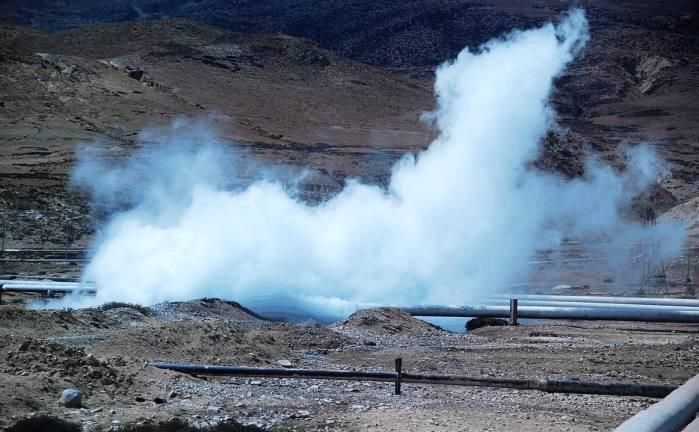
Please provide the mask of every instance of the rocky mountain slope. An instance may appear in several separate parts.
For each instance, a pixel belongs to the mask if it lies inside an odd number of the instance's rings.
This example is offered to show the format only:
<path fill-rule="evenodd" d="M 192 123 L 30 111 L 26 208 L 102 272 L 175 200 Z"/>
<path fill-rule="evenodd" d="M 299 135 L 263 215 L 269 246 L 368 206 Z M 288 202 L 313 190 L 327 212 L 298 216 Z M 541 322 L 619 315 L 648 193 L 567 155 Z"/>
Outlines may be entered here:
<path fill-rule="evenodd" d="M 430 92 L 412 80 L 336 56 L 309 41 L 286 36 L 238 34 L 186 21 L 167 20 L 163 21 L 102 25 L 49 34 L 10 24 L 3 25 L 0 32 L 3 59 L 0 63 L 0 131 L 0 177 L 0 205 L 10 225 L 8 236 L 32 243 L 62 243 L 66 231 L 76 231 L 76 238 L 90 231 L 90 222 L 79 217 L 87 212 L 83 203 L 68 190 L 70 174 L 76 158 L 76 149 L 84 143 L 97 142 L 109 158 L 119 158 L 132 152 L 138 144 L 137 134 L 146 126 L 164 126 L 178 118 L 204 119 L 222 140 L 239 149 L 243 163 L 235 170 L 245 176 L 246 161 L 262 161 L 279 168 L 282 181 L 299 175 L 302 169 L 308 170 L 301 195 L 313 202 L 340 188 L 346 176 L 363 176 L 367 182 L 383 182 L 393 161 L 402 154 L 425 147 L 433 133 L 418 117 L 433 104 Z"/>
<path fill-rule="evenodd" d="M 418 121 L 419 113 L 432 107 L 431 83 L 434 67 L 467 46 L 475 50 L 479 44 L 514 28 L 536 25 L 557 16 L 571 6 L 573 2 L 488 0 L 479 2 L 448 0 L 367 2 L 363 0 L 277 0 L 268 2 L 163 0 L 103 1 L 10 0 L 0 5 L 0 17 L 35 27 L 4 24 L 1 35 L 1 69 L 2 177 L 8 181 L 0 195 L 10 209 L 23 209 L 23 217 L 40 226 L 49 207 L 77 217 L 84 212 L 65 190 L 76 144 L 96 138 L 108 142 L 115 158 L 131 151 L 138 131 L 145 125 L 163 124 L 179 116 L 208 116 L 226 140 L 240 140 L 252 156 L 280 165 L 312 169 L 302 192 L 306 199 L 318 200 L 338 189 L 347 176 L 360 176 L 369 182 L 385 183 L 391 163 L 404 152 L 424 148 L 434 133 Z M 695 1 L 639 2 L 590 0 L 574 3 L 584 7 L 591 24 L 591 40 L 584 53 L 559 80 L 553 101 L 565 132 L 548 135 L 536 166 L 570 176 L 581 175 L 589 149 L 616 166 L 624 167 L 617 157 L 619 147 L 645 141 L 654 145 L 669 164 L 672 175 L 654 196 L 660 211 L 698 195 L 699 154 L 695 149 L 699 140 L 699 60 L 698 7 Z M 231 33 L 222 28 L 248 32 L 283 32 L 312 40 L 279 35 Z M 45 234 L 55 233 L 56 222 L 45 222 Z M 180 17 L 216 25 L 212 27 L 167 17 Z"/>

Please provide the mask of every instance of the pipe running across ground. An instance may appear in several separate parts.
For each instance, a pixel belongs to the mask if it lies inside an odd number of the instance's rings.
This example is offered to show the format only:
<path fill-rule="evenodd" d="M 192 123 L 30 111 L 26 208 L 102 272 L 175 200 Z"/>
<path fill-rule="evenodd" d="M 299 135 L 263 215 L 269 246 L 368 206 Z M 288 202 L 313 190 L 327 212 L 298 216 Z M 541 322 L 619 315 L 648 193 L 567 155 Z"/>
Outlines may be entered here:
<path fill-rule="evenodd" d="M 371 381 L 422 384 L 438 384 L 464 386 L 505 388 L 523 390 L 533 390 L 551 393 L 572 393 L 663 398 L 678 387 L 672 385 L 613 382 L 595 382 L 572 380 L 534 379 L 485 378 L 477 377 L 423 374 L 402 372 L 398 365 L 396 372 L 372 372 L 337 370 L 259 368 L 251 367 L 162 363 L 153 363 L 153 367 L 195 375 L 209 375 L 247 377 L 313 379 Z"/>
<path fill-rule="evenodd" d="M 694 310 L 699 311 L 699 306 L 660 305 L 642 304 L 611 303 L 597 302 L 552 301 L 542 300 L 523 300 L 515 297 L 518 301 L 518 307 L 527 306 L 567 307 L 611 308 L 628 309 L 664 310 L 668 311 L 673 310 Z M 512 299 L 506 300 L 497 299 L 495 300 L 485 300 L 485 305 L 503 306 L 508 305 Z"/>
<path fill-rule="evenodd" d="M 685 299 L 657 297 L 634 297 L 612 296 L 582 296 L 550 295 L 520 294 L 513 293 L 511 294 L 502 294 L 495 296 L 488 300 L 494 300 L 505 301 L 511 298 L 516 298 L 521 301 L 546 301 L 569 302 L 600 303 L 623 304 L 652 305 L 699 307 L 699 299 Z"/>
<path fill-rule="evenodd" d="M 699 423 L 694 421 L 699 408 L 699 374 L 675 390 L 662 400 L 632 417 L 616 428 L 614 432 L 670 432 L 681 431 L 686 426 L 690 425 L 689 430 L 699 430 Z"/>
<path fill-rule="evenodd" d="M 545 306 L 518 306 L 517 311 L 518 318 L 547 319 L 589 320 L 622 321 L 661 322 L 684 323 L 699 323 L 699 309 L 687 310 L 665 310 L 661 308 L 646 309 L 638 308 L 617 308 Z M 465 305 L 461 306 L 413 306 L 396 308 L 414 316 L 439 317 L 485 317 L 508 318 L 510 314 L 510 307 L 502 305 L 482 305 L 476 306 Z"/>

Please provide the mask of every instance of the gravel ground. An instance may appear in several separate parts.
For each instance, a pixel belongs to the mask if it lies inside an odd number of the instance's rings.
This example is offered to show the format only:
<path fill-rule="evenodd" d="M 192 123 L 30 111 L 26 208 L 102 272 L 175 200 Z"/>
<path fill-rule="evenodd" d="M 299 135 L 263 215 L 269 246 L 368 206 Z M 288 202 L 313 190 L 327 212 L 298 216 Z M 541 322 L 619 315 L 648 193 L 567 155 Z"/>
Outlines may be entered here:
<path fill-rule="evenodd" d="M 484 377 L 553 378 L 681 384 L 696 373 L 699 362 L 699 326 L 601 322 L 544 322 L 518 327 L 485 327 L 467 334 L 446 332 L 404 314 L 382 311 L 364 311 L 331 326 L 267 322 L 247 313 L 235 303 L 210 299 L 158 305 L 149 310 L 126 307 L 72 311 L 28 311 L 17 298 L 9 297 L 0 306 L 0 407 L 0 426 L 7 426 L 19 418 L 47 413 L 81 423 L 86 431 L 100 425 L 116 429 L 122 425 L 179 418 L 201 427 L 231 418 L 273 430 L 381 430 L 408 431 L 559 430 L 580 431 L 609 430 L 655 401 L 649 398 L 554 394 L 503 389 L 404 384 L 402 395 L 393 395 L 393 383 L 280 379 L 195 377 L 154 368 L 149 364 L 155 360 L 276 367 L 281 359 L 295 367 L 368 370 L 392 370 L 395 357 L 403 357 L 404 371 Z M 83 409 L 65 409 L 57 401 L 63 388 L 76 387 L 85 394 Z"/>

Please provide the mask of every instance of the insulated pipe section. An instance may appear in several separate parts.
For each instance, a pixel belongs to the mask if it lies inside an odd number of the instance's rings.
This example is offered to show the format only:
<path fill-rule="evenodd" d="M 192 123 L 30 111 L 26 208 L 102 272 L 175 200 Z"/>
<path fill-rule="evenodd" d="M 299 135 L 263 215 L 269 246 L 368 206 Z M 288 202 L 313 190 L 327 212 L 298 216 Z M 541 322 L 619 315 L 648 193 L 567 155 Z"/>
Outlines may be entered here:
<path fill-rule="evenodd" d="M 88 259 L 80 258 L 0 258 L 0 262 L 4 262 L 11 263 L 15 262 L 18 263 L 24 262 L 35 263 L 86 263 L 90 261 Z"/>
<path fill-rule="evenodd" d="M 0 285 L 4 283 L 17 282 L 47 282 L 52 283 L 57 282 L 78 283 L 82 282 L 78 278 L 52 277 L 41 276 L 31 275 L 21 275 L 21 278 L 18 278 L 18 276 L 13 274 L 4 274 L 0 276 Z M 86 283 L 92 283 L 91 281 Z"/>
<path fill-rule="evenodd" d="M 674 310 L 627 308 L 559 307 L 535 306 L 518 306 L 518 316 L 522 318 L 547 319 L 592 320 L 622 321 L 661 322 L 686 323 L 699 323 L 699 310 Z M 508 318 L 510 313 L 509 306 L 488 305 L 482 306 L 466 306 L 423 306 L 401 307 L 399 309 L 414 316 L 451 317 L 491 317 Z"/>
<path fill-rule="evenodd" d="M 95 284 L 91 282 L 69 281 L 38 280 L 6 279 L 0 279 L 0 285 L 12 284 L 35 285 L 46 285 L 66 287 L 77 286 L 85 286 L 87 285 L 94 286 Z"/>
<path fill-rule="evenodd" d="M 660 298 L 644 297 L 595 296 L 575 296 L 553 295 L 508 294 L 502 294 L 490 299 L 503 301 L 512 298 L 516 298 L 521 301 L 550 301 L 573 302 L 600 303 L 625 304 L 650 305 L 681 306 L 699 307 L 699 300 L 693 299 Z"/>
<path fill-rule="evenodd" d="M 699 432 L 699 417 L 698 417 L 688 425 L 681 431 L 686 432 Z"/>
<path fill-rule="evenodd" d="M 629 304 L 601 303 L 574 302 L 556 301 L 522 300 L 514 299 L 512 300 L 518 300 L 518 307 L 527 306 L 567 307 L 609 308 L 630 309 L 645 309 L 668 310 L 695 310 L 699 311 L 699 307 L 687 306 L 663 305 Z M 505 300 L 495 300 L 491 301 L 486 301 L 486 305 L 499 305 L 512 304 Z"/>
<path fill-rule="evenodd" d="M 260 368 L 229 366 L 193 365 L 164 363 L 156 363 L 151 366 L 162 369 L 197 375 L 239 376 L 246 377 L 321 379 L 396 382 L 399 378 L 401 383 L 426 384 L 435 384 L 467 386 L 505 388 L 523 390 L 534 390 L 552 393 L 571 393 L 662 398 L 666 396 L 678 387 L 670 385 L 610 382 L 608 383 L 543 379 L 539 380 L 499 378 L 486 378 L 423 374 L 400 372 L 371 372 L 327 370 Z"/>
<path fill-rule="evenodd" d="M 96 294 L 97 291 L 95 286 L 91 284 L 73 284 L 67 283 L 63 284 L 59 283 L 50 284 L 39 284 L 18 282 L 0 284 L 0 291 L 7 292 L 42 292 L 65 293 L 77 293 Z"/>
<path fill-rule="evenodd" d="M 0 253 L 67 253 L 84 253 L 88 251 L 88 249 L 81 248 L 75 249 L 24 249 L 10 248 L 6 248 L 1 250 L 0 249 Z"/>
<path fill-rule="evenodd" d="M 679 431 L 695 419 L 696 414 L 699 409 L 699 374 L 688 381 L 670 394 L 664 399 L 645 410 L 640 412 L 615 429 L 616 432 L 668 432 Z"/>

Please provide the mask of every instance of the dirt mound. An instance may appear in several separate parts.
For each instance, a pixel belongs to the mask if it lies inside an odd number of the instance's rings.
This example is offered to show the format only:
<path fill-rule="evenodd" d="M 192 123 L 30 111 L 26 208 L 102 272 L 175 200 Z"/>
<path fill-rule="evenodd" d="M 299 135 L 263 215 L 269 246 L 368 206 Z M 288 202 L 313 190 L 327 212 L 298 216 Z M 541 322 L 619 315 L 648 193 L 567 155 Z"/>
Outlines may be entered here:
<path fill-rule="evenodd" d="M 369 329 L 376 332 L 394 334 L 420 334 L 437 332 L 441 330 L 437 327 L 428 323 L 415 318 L 406 313 L 396 309 L 384 308 L 378 309 L 367 309 L 358 311 L 351 315 L 347 320 L 343 322 L 343 325 L 358 328 Z"/>
<path fill-rule="evenodd" d="M 168 319 L 222 319 L 236 321 L 258 321 L 263 319 L 263 318 L 236 302 L 213 298 L 205 298 L 183 302 L 168 302 L 155 305 L 150 308 L 157 318 Z"/>
<path fill-rule="evenodd" d="M 31 335 L 42 334 L 43 336 L 52 335 L 58 335 L 71 332 L 83 331 L 88 331 L 92 328 L 91 324 L 76 316 L 70 311 L 45 311 L 29 310 L 12 307 L 2 307 L 0 310 L 0 333 L 8 333 L 16 335 Z"/>
<path fill-rule="evenodd" d="M 159 321 L 147 322 L 136 328 L 127 329 L 109 337 L 95 345 L 92 350 L 97 356 L 118 357 L 126 353 L 131 357 L 150 361 L 155 360 L 229 364 L 268 363 L 290 356 L 285 343 L 271 335 L 258 334 L 251 332 L 245 333 L 229 321 L 205 319 L 206 320 Z"/>
<path fill-rule="evenodd" d="M 4 360 L 0 365 L 0 372 L 12 375 L 44 375 L 49 376 L 53 379 L 65 379 L 76 384 L 79 388 L 90 389 L 108 386 L 120 387 L 124 385 L 129 386 L 133 384 L 132 377 L 121 374 L 109 364 L 96 358 L 82 349 L 63 345 L 45 340 L 24 337 L 0 336 L 0 354 Z"/>
<path fill-rule="evenodd" d="M 104 310 L 100 309 L 60 310 L 28 310 L 12 306 L 0 308 L 0 334 L 8 334 L 18 336 L 34 336 L 38 334 L 47 338 L 61 338 L 74 340 L 89 345 L 88 341 L 100 334 L 108 333 L 113 330 L 131 326 L 135 322 L 140 322 L 148 319 L 143 310 L 127 305 Z"/>
<path fill-rule="evenodd" d="M 363 342 L 318 324 L 301 324 L 293 325 L 284 323 L 280 325 L 280 330 L 286 333 L 286 337 L 289 345 L 293 350 L 312 350 L 321 351 L 341 348 L 346 346 L 363 344 Z"/>
<path fill-rule="evenodd" d="M 136 304 L 120 302 L 110 302 L 102 305 L 97 309 L 100 311 L 105 312 L 113 310 L 122 311 L 122 312 L 129 311 L 135 311 L 142 315 L 147 317 L 152 315 L 152 311 L 147 307 Z"/>

